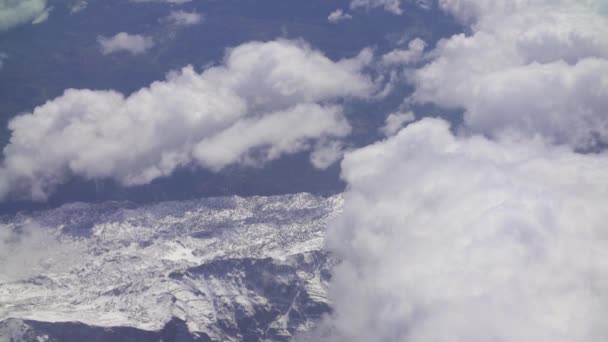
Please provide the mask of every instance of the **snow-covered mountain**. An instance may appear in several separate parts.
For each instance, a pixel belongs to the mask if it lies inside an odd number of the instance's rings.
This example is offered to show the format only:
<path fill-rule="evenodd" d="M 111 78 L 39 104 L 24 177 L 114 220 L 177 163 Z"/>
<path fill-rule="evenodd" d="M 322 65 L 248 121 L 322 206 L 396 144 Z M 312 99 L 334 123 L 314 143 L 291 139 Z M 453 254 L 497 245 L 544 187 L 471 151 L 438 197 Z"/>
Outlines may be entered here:
<path fill-rule="evenodd" d="M 6 217 L 1 227 L 0 278 L 0 335 L 9 340 L 61 341 L 146 340 L 289 341 L 296 332 L 309 330 L 331 308 L 326 296 L 326 287 L 334 261 L 323 249 L 323 236 L 327 222 L 342 209 L 342 197 L 338 195 L 327 198 L 304 194 L 268 197 L 227 197 L 139 206 L 129 203 L 71 204 L 52 210 Z"/>

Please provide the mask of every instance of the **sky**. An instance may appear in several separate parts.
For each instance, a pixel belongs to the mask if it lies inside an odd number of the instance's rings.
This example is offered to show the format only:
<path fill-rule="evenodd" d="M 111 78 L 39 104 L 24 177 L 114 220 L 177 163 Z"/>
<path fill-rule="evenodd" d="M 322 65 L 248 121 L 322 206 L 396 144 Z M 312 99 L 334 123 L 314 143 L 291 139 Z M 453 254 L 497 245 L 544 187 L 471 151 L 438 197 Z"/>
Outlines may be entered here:
<path fill-rule="evenodd" d="M 335 310 L 316 331 L 300 339 L 339 341 L 561 341 L 588 342 L 608 339 L 608 329 L 602 320 L 608 313 L 608 212 L 604 209 L 608 188 L 608 5 L 605 0 L 375 0 L 288 2 L 271 1 L 261 6 L 245 0 L 219 2 L 178 0 L 96 1 L 0 1 L 0 89 L 13 89 L 0 96 L 6 131 L 0 167 L 0 199 L 10 212 L 75 200 L 168 199 L 221 194 L 261 194 L 306 191 L 318 193 L 344 192 L 344 212 L 329 226 L 325 245 L 342 260 L 333 275 L 330 291 Z M 116 13 L 111 26 L 103 19 L 109 13 Z"/>

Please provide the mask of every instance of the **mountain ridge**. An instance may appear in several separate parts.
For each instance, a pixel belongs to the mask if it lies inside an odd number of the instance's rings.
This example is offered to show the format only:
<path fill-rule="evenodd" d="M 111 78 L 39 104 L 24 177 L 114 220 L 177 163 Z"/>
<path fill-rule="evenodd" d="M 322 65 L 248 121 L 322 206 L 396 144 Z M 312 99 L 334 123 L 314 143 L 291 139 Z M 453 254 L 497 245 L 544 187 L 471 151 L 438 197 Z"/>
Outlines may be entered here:
<path fill-rule="evenodd" d="M 26 260 L 31 270 L 27 275 L 13 272 L 10 254 L 1 255 L 0 302 L 0 336 L 12 336 L 17 331 L 36 332 L 52 341 L 52 330 L 46 324 L 66 325 L 67 331 L 83 329 L 80 324 L 90 327 L 91 337 L 100 329 L 134 328 L 146 337 L 145 331 L 158 334 L 175 320 L 182 321 L 191 338 L 208 338 L 212 341 L 290 341 L 297 332 L 307 331 L 332 310 L 326 295 L 331 268 L 336 262 L 323 247 L 325 226 L 341 211 L 342 195 L 323 197 L 302 193 L 290 195 L 245 198 L 235 196 L 171 202 L 140 206 L 119 204 L 115 202 L 96 204 L 73 203 L 51 210 L 4 217 L 2 229 L 9 232 L 9 250 L 41 250 L 35 259 Z"/>

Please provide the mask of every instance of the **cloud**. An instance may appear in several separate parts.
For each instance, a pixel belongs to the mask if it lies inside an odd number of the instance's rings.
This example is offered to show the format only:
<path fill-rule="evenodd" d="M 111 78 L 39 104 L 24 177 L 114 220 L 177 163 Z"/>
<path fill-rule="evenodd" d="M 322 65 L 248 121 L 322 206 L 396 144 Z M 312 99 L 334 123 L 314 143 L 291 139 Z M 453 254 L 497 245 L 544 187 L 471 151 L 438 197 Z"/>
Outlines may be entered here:
<path fill-rule="evenodd" d="M 409 4 L 425 10 L 430 10 L 433 6 L 434 0 L 352 0 L 349 6 L 353 9 L 362 8 L 369 9 L 378 8 L 382 8 L 387 11 L 396 15 L 400 15 L 403 14 L 403 4 Z"/>
<path fill-rule="evenodd" d="M 168 22 L 173 25 L 180 26 L 187 26 L 199 24 L 203 20 L 203 16 L 196 12 L 188 12 L 180 10 L 178 11 L 173 11 L 164 19 Z"/>
<path fill-rule="evenodd" d="M 368 8 L 366 9 L 372 8 L 381 7 L 390 12 L 394 14 L 399 15 L 403 13 L 401 6 L 401 0 L 351 0 L 351 8 L 355 9 L 358 8 Z"/>
<path fill-rule="evenodd" d="M 556 143 L 566 143 L 578 149 L 593 149 L 608 143 L 608 13 L 600 11 L 601 1 L 548 0 L 498 1 L 441 0 L 440 7 L 471 26 L 472 33 L 468 35 L 460 34 L 441 41 L 429 55 L 433 61 L 413 74 L 412 81 L 416 88 L 411 100 L 418 103 L 433 103 L 446 108 L 464 109 L 465 129 L 497 138 L 505 135 L 532 136 L 538 133 Z"/>
<path fill-rule="evenodd" d="M 311 154 L 310 160 L 314 167 L 318 169 L 325 169 L 341 159 L 344 153 L 344 147 L 342 141 L 338 140 L 336 140 L 329 142 L 323 142 L 317 143 L 317 145 Z"/>
<path fill-rule="evenodd" d="M 230 164 L 237 162 L 245 164 L 256 164 L 262 161 L 273 160 L 284 154 L 288 154 L 307 149 L 309 141 L 321 137 L 343 137 L 350 133 L 351 127 L 343 116 L 340 106 L 323 106 L 316 104 L 300 104 L 286 110 L 276 111 L 261 118 L 243 119 L 220 133 L 201 141 L 193 152 L 195 157 L 211 170 L 218 171 Z M 252 156 L 247 153 L 253 146 L 268 146 L 267 151 L 260 156 Z M 321 167 L 328 166 L 321 162 L 316 162 Z"/>
<path fill-rule="evenodd" d="M 380 130 L 387 136 L 391 136 L 398 132 L 404 125 L 415 120 L 415 114 L 411 111 L 406 112 L 397 112 L 389 114 L 385 121 L 385 125 Z"/>
<path fill-rule="evenodd" d="M 608 192 L 608 154 L 577 154 L 568 147 L 549 145 L 541 139 L 521 141 L 494 141 L 478 136 L 453 136 L 447 122 L 437 119 L 424 119 L 405 128 L 393 138 L 347 154 L 342 163 L 342 176 L 348 183 L 343 216 L 329 229 L 327 245 L 343 261 L 334 272 L 331 292 L 335 310 L 332 323 L 332 341 L 434 341 L 501 342 L 534 341 L 590 342 L 607 340 L 608 334 L 604 320 L 608 312 L 608 297 L 604 291 L 608 286 L 608 213 L 605 209 L 605 199 Z"/>
<path fill-rule="evenodd" d="M 31 22 L 46 11 L 46 0 L 0 0 L 0 32 L 11 28 L 18 25 Z"/>
<path fill-rule="evenodd" d="M 352 15 L 346 13 L 341 9 L 337 9 L 331 13 L 328 17 L 328 21 L 331 23 L 337 23 L 341 21 L 348 20 L 352 19 Z"/>
<path fill-rule="evenodd" d="M 76 0 L 78 1 L 74 1 L 70 6 L 69 4 L 70 13 L 72 13 L 72 14 L 80 12 L 84 10 L 88 7 L 88 2 L 85 0 Z"/>
<path fill-rule="evenodd" d="M 37 25 L 43 23 L 47 21 L 50 15 L 50 13 L 53 9 L 53 7 L 49 7 L 47 8 L 31 22 L 33 26 L 34 25 Z"/>
<path fill-rule="evenodd" d="M 348 134 L 351 129 L 336 101 L 351 97 L 366 98 L 375 91 L 376 85 L 361 71 L 371 62 L 372 54 L 367 49 L 355 58 L 333 61 L 304 43 L 284 40 L 264 43 L 254 42 L 241 45 L 228 51 L 222 64 L 197 73 L 191 65 L 169 75 L 166 80 L 156 82 L 128 96 L 116 92 L 68 89 L 63 95 L 38 107 L 31 113 L 18 116 L 9 123 L 11 134 L 10 143 L 4 148 L 4 160 L 0 173 L 0 194 L 44 199 L 54 187 L 72 175 L 79 175 L 88 179 L 112 178 L 127 186 L 147 183 L 157 178 L 171 174 L 176 168 L 193 164 L 216 171 L 230 164 L 258 165 L 286 154 L 307 150 L 327 149 L 334 141 Z"/>
<path fill-rule="evenodd" d="M 382 62 L 387 65 L 400 65 L 398 64 L 407 65 L 412 64 L 420 62 L 423 57 L 424 50 L 427 45 L 423 40 L 419 38 L 415 38 L 408 43 L 408 49 L 398 49 L 387 53 L 382 56 Z"/>
<path fill-rule="evenodd" d="M 385 140 L 347 154 L 342 162 L 342 176 L 347 184 L 343 214 L 327 233 L 327 247 L 343 260 L 333 275 L 331 289 L 335 312 L 312 337 L 335 341 L 499 341 L 503 342 L 532 341 L 590 342 L 608 340 L 608 330 L 603 322 L 608 312 L 608 262 L 608 213 L 603 206 L 608 189 L 608 151 L 608 9 L 604 1 L 590 0 L 439 0 L 439 7 L 470 27 L 470 32 L 443 39 L 431 50 L 421 54 L 419 62 L 404 73 L 415 89 L 400 108 L 405 114 L 412 104 L 431 104 L 464 111 L 463 122 L 454 127 L 439 119 L 426 119 L 410 124 Z M 401 127 L 398 113 L 387 118 L 385 130 L 392 133 Z"/>
<path fill-rule="evenodd" d="M 121 32 L 111 37 L 99 36 L 97 39 L 102 53 L 106 55 L 122 51 L 131 53 L 133 55 L 142 54 L 154 46 L 154 42 L 151 37 L 137 34 L 130 34 L 123 32 Z"/>

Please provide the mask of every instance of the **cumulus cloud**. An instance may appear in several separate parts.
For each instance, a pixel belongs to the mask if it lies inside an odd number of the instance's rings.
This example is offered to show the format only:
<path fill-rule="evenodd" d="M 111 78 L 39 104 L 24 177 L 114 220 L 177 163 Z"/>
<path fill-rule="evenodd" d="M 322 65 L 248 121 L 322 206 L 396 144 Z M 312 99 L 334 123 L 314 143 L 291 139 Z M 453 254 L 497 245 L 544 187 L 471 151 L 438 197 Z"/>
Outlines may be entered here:
<path fill-rule="evenodd" d="M 604 321 L 608 311 L 608 226 L 608 212 L 604 208 L 608 185 L 608 154 L 576 154 L 570 147 L 549 145 L 542 139 L 519 141 L 495 141 L 479 136 L 453 136 L 447 122 L 437 119 L 424 119 L 405 128 L 393 138 L 347 154 L 342 163 L 343 177 L 350 185 L 345 197 L 344 214 L 328 233 L 328 245 L 343 261 L 333 274 L 332 289 L 335 311 L 332 323 L 332 338 L 336 341 L 463 341 L 472 342 L 499 341 L 504 342 L 537 341 L 590 342 L 607 340 L 608 332 Z"/>
<path fill-rule="evenodd" d="M 180 26 L 187 26 L 199 24 L 203 20 L 203 16 L 196 12 L 188 12 L 181 10 L 177 11 L 172 11 L 164 20 L 168 22 L 173 25 Z"/>
<path fill-rule="evenodd" d="M 11 140 L 4 150 L 4 160 L 0 173 L 0 194 L 17 193 L 43 200 L 55 186 L 74 174 L 90 179 L 112 178 L 125 185 L 145 184 L 156 178 L 168 175 L 178 167 L 194 164 L 216 171 L 230 164 L 258 165 L 286 154 L 312 149 L 323 149 L 350 132 L 350 128 L 336 100 L 352 97 L 367 97 L 375 91 L 375 84 L 361 72 L 371 61 L 373 54 L 367 49 L 354 58 L 337 61 L 331 60 L 302 42 L 281 40 L 265 43 L 255 42 L 244 44 L 228 51 L 222 64 L 197 73 L 191 65 L 169 75 L 166 80 L 156 82 L 128 96 L 113 91 L 67 90 L 63 95 L 36 108 L 33 112 L 16 117 L 9 124 Z"/>
<path fill-rule="evenodd" d="M 439 6 L 470 27 L 470 34 L 458 34 L 440 41 L 437 46 L 420 58 L 425 64 L 406 73 L 415 89 L 403 106 L 427 103 L 464 111 L 464 123 L 454 128 L 441 119 L 425 119 L 408 125 L 386 140 L 347 154 L 342 163 L 342 177 L 348 183 L 343 216 L 328 230 L 327 245 L 343 261 L 334 274 L 330 291 L 336 310 L 320 335 L 332 341 L 435 341 L 499 342 L 536 341 L 590 342 L 608 340 L 604 318 L 608 313 L 608 226 L 604 204 L 608 188 L 608 151 L 608 7 L 603 0 L 439 0 Z M 399 121 L 399 114 L 387 118 L 386 130 L 394 133 Z"/>
<path fill-rule="evenodd" d="M 154 46 L 154 41 L 152 37 L 136 34 L 130 34 L 125 32 L 121 32 L 111 37 L 100 36 L 97 38 L 102 54 L 106 55 L 118 52 L 127 52 L 135 55 L 144 53 Z"/>
<path fill-rule="evenodd" d="M 328 17 L 328 21 L 332 23 L 337 23 L 341 21 L 352 19 L 352 15 L 346 13 L 341 9 L 337 9 L 331 13 Z"/>
<path fill-rule="evenodd" d="M 522 1 L 504 0 L 498 1 L 440 0 L 440 7 L 471 26 L 472 33 L 468 35 L 461 34 L 442 40 L 430 54 L 433 61 L 416 72 L 412 79 L 416 89 L 411 99 L 419 103 L 430 102 L 446 108 L 463 109 L 466 129 L 494 137 L 517 135 L 527 137 L 540 134 L 556 143 L 566 143 L 580 149 L 593 149 L 608 143 L 608 13 L 602 9 L 603 0 L 526 0 Z"/>
<path fill-rule="evenodd" d="M 46 9 L 46 0 L 0 0 L 0 31 L 6 30 L 18 25 L 31 22 L 44 13 Z"/>

